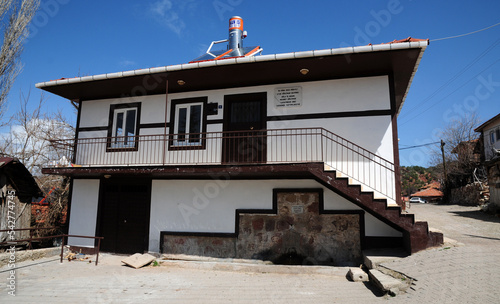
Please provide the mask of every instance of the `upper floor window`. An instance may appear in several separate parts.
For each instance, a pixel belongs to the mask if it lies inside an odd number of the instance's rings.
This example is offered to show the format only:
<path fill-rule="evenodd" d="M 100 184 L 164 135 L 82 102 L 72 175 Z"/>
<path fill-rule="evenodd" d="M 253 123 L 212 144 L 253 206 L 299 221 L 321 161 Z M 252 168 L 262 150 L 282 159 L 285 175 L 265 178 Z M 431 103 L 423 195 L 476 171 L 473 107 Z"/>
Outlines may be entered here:
<path fill-rule="evenodd" d="M 490 133 L 490 144 L 494 144 L 495 142 L 495 133 L 496 132 L 492 131 Z"/>
<path fill-rule="evenodd" d="M 500 128 L 497 128 L 496 131 L 496 141 L 500 141 Z"/>
<path fill-rule="evenodd" d="M 108 136 L 110 139 L 108 140 L 107 149 L 109 151 L 113 149 L 131 149 L 136 150 L 137 148 L 139 123 L 140 111 L 140 103 L 132 103 L 126 104 L 111 105 L 110 110 L 110 118 L 108 130 Z"/>
<path fill-rule="evenodd" d="M 169 147 L 172 148 L 181 147 L 200 148 L 204 148 L 205 144 L 204 137 L 202 133 L 206 132 L 206 104 L 207 100 L 206 96 L 201 98 L 192 98 L 172 101 L 171 116 L 171 135 Z"/>

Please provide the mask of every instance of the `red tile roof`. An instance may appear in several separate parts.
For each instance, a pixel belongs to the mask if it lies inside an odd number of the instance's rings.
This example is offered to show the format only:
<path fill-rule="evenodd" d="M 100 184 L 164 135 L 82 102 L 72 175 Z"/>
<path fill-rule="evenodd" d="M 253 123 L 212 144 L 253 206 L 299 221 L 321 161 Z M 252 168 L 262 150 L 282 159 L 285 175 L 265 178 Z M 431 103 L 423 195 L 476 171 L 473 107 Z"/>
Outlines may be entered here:
<path fill-rule="evenodd" d="M 433 188 L 429 188 L 417 192 L 411 195 L 413 197 L 442 197 L 444 196 L 443 192 L 437 189 Z"/>
<path fill-rule="evenodd" d="M 380 43 L 383 44 L 392 44 L 397 43 L 414 42 L 425 41 L 429 41 L 429 39 L 420 39 L 409 37 L 405 39 L 395 40 L 394 40 L 390 42 L 384 43 Z M 367 45 L 372 45 L 371 43 Z"/>

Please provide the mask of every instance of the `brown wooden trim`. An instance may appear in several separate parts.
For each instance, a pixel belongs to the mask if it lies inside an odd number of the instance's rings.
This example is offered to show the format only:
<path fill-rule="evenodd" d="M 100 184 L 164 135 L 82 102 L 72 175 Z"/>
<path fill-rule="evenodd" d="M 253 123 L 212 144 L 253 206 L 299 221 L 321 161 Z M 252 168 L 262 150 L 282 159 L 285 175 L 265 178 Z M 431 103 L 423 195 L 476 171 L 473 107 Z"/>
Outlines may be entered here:
<path fill-rule="evenodd" d="M 74 178 L 70 178 L 69 184 L 70 183 L 69 187 L 68 198 L 67 207 L 66 222 L 64 226 L 63 232 L 64 234 L 68 234 L 69 233 L 69 229 L 71 218 L 71 213 L 72 199 L 74 183 Z"/>
<path fill-rule="evenodd" d="M 163 240 L 165 235 L 180 236 L 205 237 L 214 237 L 237 238 L 239 235 L 239 219 L 241 214 L 261 214 L 278 215 L 278 193 L 294 193 L 299 192 L 314 193 L 314 192 L 319 194 L 319 214 L 359 214 L 361 245 L 363 249 L 365 230 L 364 219 L 364 210 L 324 210 L 324 201 L 323 188 L 273 188 L 272 209 L 235 209 L 235 231 L 226 233 L 210 232 L 189 232 L 167 231 L 160 231 L 160 253 L 162 249 L 164 242 Z"/>
<path fill-rule="evenodd" d="M 109 126 L 96 126 L 94 127 L 82 127 L 77 129 L 77 132 L 82 132 L 101 131 L 107 131 L 109 130 Z M 154 128 L 165 128 L 165 123 L 145 123 L 144 124 L 140 124 L 137 126 L 141 129 Z M 167 127 L 169 127 L 169 123 L 167 123 Z"/>
<path fill-rule="evenodd" d="M 174 140 L 175 124 L 176 120 L 175 113 L 175 109 L 177 105 L 189 103 L 202 103 L 203 107 L 202 118 L 202 128 L 201 133 L 206 133 L 207 125 L 207 115 L 206 108 L 207 110 L 208 97 L 204 96 L 205 97 L 199 97 L 179 99 L 175 99 L 171 100 L 170 119 L 169 138 L 169 142 L 167 146 L 169 151 L 172 150 L 201 150 L 206 149 L 206 138 L 203 138 L 203 134 L 200 134 L 201 141 L 201 145 L 197 145 L 177 146 L 173 145 Z M 188 129 L 186 134 L 189 134 Z"/>
<path fill-rule="evenodd" d="M 108 123 L 108 132 L 107 134 L 108 140 L 106 144 L 106 152 L 119 152 L 134 151 L 138 151 L 138 139 L 137 135 L 140 134 L 140 129 L 141 123 L 140 125 L 141 111 L 141 102 L 136 102 L 135 103 L 117 104 L 111 104 L 110 107 Z M 136 112 L 137 117 L 136 122 L 136 134 L 135 140 L 134 147 L 130 148 L 112 148 L 111 141 L 112 143 L 112 130 L 113 126 L 114 114 L 115 110 L 120 109 L 126 109 L 129 108 L 137 108 L 137 114 Z"/>
<path fill-rule="evenodd" d="M 394 77 L 392 73 L 389 76 L 389 89 L 391 102 L 392 118 L 391 123 L 392 127 L 392 131 L 393 139 L 392 137 L 393 146 L 395 183 L 395 187 L 396 197 L 395 201 L 399 206 L 404 207 L 402 199 L 402 185 L 400 167 L 399 141 L 397 120 L 398 116 L 397 113 L 395 92 L 394 83 Z"/>
<path fill-rule="evenodd" d="M 80 126 L 81 120 L 81 115 L 83 103 L 79 100 L 80 101 L 78 104 L 77 119 L 75 137 L 75 144 L 78 140 L 79 136 L 78 130 Z M 73 153 L 72 162 L 75 163 L 76 161 L 76 157 L 77 153 L 76 149 L 76 145 L 74 145 L 73 149 Z"/>
<path fill-rule="evenodd" d="M 166 127 L 168 128 L 171 125 L 168 123 L 166 124 L 162 122 L 163 123 L 149 123 L 141 124 L 139 125 L 141 129 L 148 128 L 162 128 L 162 129 Z"/>
<path fill-rule="evenodd" d="M 207 124 L 222 124 L 224 123 L 224 119 L 219 119 L 215 120 L 207 120 Z"/>
<path fill-rule="evenodd" d="M 269 121 L 296 120 L 313 119 L 338 118 L 356 117 L 377 116 L 383 116 L 392 114 L 392 110 L 379 110 L 359 111 L 341 112 L 319 113 L 306 114 L 286 115 L 268 116 L 267 119 Z"/>
<path fill-rule="evenodd" d="M 77 134 L 79 132 L 83 132 L 100 131 L 108 131 L 109 127 L 110 126 L 96 126 L 94 127 L 85 127 L 77 128 L 76 130 Z"/>

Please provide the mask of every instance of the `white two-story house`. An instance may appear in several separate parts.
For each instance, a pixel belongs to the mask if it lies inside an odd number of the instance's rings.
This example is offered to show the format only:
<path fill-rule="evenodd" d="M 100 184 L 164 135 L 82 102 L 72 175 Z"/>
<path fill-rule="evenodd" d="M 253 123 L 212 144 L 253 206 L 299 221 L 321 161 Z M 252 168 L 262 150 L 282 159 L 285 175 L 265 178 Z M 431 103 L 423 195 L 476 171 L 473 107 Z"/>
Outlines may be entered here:
<path fill-rule="evenodd" d="M 415 222 L 414 216 L 402 212 L 400 194 L 397 119 L 428 41 L 411 39 L 384 44 L 258 56 L 261 47 L 242 47 L 243 21 L 236 16 L 230 19 L 230 30 L 227 49 L 217 52 L 210 49 L 205 55 L 186 64 L 42 82 L 36 87 L 79 103 L 76 139 L 59 141 L 58 147 L 65 146 L 70 165 L 44 168 L 43 173 L 72 176 L 69 234 L 104 237 L 101 250 L 126 253 L 145 252 L 178 253 L 209 256 L 266 259 L 278 262 L 293 258 L 297 263 L 326 264 L 350 264 L 359 262 L 362 249 L 378 247 L 404 247 L 410 254 L 442 242 L 442 234 L 429 232 L 426 222 Z M 69 239 L 71 246 L 94 247 L 92 239 Z"/>
<path fill-rule="evenodd" d="M 480 132 L 484 150 L 483 155 L 484 165 L 487 171 L 488 181 L 490 193 L 490 202 L 496 205 L 497 210 L 500 210 L 500 113 L 485 122 L 474 130 Z"/>

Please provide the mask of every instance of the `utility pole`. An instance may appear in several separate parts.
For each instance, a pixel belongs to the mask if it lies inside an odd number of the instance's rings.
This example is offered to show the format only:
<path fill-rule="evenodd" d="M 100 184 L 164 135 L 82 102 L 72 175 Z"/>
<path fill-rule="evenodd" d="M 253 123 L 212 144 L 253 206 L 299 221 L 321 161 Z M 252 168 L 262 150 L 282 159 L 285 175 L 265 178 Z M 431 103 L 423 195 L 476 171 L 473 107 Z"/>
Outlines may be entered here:
<path fill-rule="evenodd" d="M 444 182 L 444 196 L 443 198 L 445 202 L 448 202 L 450 195 L 448 184 L 448 181 L 446 167 L 445 154 L 444 149 L 445 143 L 442 139 L 441 141 L 441 147 L 443 163 Z"/>
<path fill-rule="evenodd" d="M 443 166 L 444 175 L 445 185 L 448 179 L 447 178 L 446 164 L 445 159 L 445 154 L 444 149 L 445 143 L 442 139 L 441 142 L 441 150 L 442 152 Z"/>

